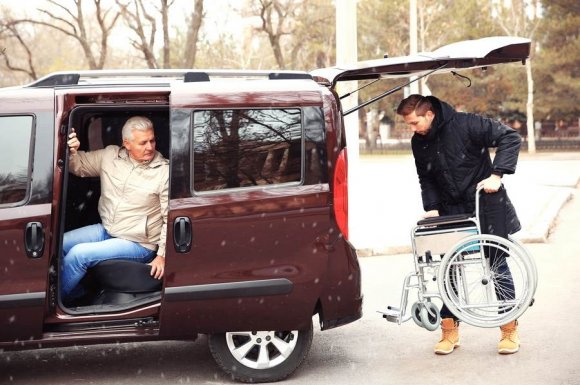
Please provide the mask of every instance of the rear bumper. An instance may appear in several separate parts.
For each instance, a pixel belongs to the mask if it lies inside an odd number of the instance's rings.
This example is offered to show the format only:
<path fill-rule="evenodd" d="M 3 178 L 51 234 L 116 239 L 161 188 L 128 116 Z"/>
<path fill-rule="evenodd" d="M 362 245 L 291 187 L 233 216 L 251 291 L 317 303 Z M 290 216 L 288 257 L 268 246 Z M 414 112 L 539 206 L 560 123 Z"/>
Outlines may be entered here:
<path fill-rule="evenodd" d="M 322 292 L 320 298 L 321 311 L 320 316 L 321 329 L 324 330 L 330 329 L 356 321 L 362 317 L 362 306 L 363 296 L 361 290 L 361 272 L 355 248 L 345 239 L 341 238 L 337 243 L 335 248 L 329 253 L 328 270 L 328 275 L 325 288 Z"/>
<path fill-rule="evenodd" d="M 351 323 L 358 320 L 362 317 L 362 302 L 363 298 L 361 297 L 356 301 L 359 305 L 359 310 L 356 314 L 347 316 L 340 318 L 328 320 L 323 320 L 321 323 L 321 330 L 326 330 L 335 328 L 344 325 Z"/>

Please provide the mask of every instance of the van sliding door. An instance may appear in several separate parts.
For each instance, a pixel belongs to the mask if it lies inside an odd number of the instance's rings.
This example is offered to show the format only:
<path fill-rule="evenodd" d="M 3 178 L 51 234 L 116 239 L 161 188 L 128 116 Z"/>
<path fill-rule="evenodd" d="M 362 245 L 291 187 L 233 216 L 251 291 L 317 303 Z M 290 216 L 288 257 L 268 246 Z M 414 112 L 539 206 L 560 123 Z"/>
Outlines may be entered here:
<path fill-rule="evenodd" d="M 161 334 L 167 336 L 185 331 L 207 333 L 234 330 L 295 330 L 309 325 L 321 288 L 320 282 L 328 264 L 328 254 L 323 242 L 330 228 L 329 189 L 326 174 L 321 173 L 325 160 L 324 124 L 320 99 L 307 105 L 297 103 L 286 107 L 272 106 L 273 95 L 264 93 L 262 99 L 244 92 L 232 92 L 232 99 L 241 104 L 223 102 L 220 107 L 210 105 L 215 98 L 215 85 L 207 84 L 182 84 L 171 89 L 171 189 L 166 260 L 166 277 L 161 314 Z"/>

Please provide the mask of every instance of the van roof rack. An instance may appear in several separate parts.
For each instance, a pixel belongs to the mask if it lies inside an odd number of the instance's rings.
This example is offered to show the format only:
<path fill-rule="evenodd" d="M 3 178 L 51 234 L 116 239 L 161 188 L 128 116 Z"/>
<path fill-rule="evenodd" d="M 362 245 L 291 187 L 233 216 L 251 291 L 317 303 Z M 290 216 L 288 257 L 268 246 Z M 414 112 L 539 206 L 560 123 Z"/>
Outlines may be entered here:
<path fill-rule="evenodd" d="M 33 88 L 84 85 L 118 84 L 122 78 L 122 83 L 158 83 L 164 79 L 166 84 L 170 81 L 196 82 L 209 81 L 213 78 L 250 79 L 291 80 L 305 79 L 310 80 L 314 79 L 309 73 L 300 71 L 272 71 L 250 70 L 203 70 L 181 69 L 145 69 L 141 70 L 109 70 L 65 71 L 52 73 L 33 82 L 26 86 Z"/>

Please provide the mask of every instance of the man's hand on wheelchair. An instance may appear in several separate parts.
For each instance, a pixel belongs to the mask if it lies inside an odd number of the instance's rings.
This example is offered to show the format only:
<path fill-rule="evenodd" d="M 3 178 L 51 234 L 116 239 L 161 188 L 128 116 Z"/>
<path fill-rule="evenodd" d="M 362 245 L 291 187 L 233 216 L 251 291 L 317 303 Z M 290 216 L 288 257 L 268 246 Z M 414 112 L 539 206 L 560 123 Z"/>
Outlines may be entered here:
<path fill-rule="evenodd" d="M 432 210 L 425 212 L 422 216 L 423 220 L 424 219 L 435 217 L 438 217 L 439 215 L 439 211 L 437 210 Z"/>
<path fill-rule="evenodd" d="M 501 178 L 499 175 L 492 174 L 491 176 L 479 182 L 477 186 L 478 189 L 482 187 L 485 192 L 488 193 L 494 193 L 498 191 L 502 185 Z"/>

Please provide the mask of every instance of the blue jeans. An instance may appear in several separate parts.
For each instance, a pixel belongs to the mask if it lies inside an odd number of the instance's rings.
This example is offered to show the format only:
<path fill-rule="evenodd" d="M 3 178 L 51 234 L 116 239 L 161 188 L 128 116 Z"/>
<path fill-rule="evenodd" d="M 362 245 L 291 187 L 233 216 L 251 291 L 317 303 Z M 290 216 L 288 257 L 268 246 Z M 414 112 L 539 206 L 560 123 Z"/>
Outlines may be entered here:
<path fill-rule="evenodd" d="M 91 225 L 69 231 L 64 234 L 60 281 L 61 293 L 66 299 L 72 299 L 79 296 L 78 289 L 74 290 L 86 273 L 88 269 L 103 261 L 111 259 L 118 259 L 127 260 L 145 263 L 149 262 L 156 256 L 156 251 L 148 249 L 135 242 L 111 237 L 107 232 L 100 222 L 99 224 Z"/>

